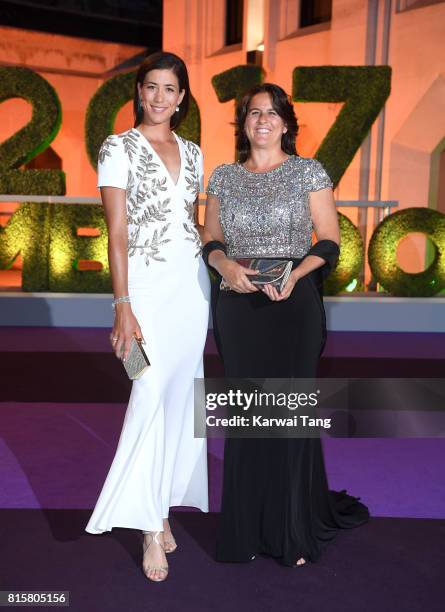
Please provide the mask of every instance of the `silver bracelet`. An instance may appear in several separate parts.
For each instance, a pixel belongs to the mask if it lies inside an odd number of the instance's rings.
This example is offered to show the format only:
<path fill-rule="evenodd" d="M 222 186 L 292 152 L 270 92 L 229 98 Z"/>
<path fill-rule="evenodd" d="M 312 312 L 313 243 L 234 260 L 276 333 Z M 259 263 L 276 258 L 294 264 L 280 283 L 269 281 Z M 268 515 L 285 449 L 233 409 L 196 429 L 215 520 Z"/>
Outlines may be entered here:
<path fill-rule="evenodd" d="M 112 301 L 112 307 L 114 311 L 117 304 L 124 303 L 130 303 L 130 298 L 127 294 L 127 296 L 124 296 L 116 298 Z"/>

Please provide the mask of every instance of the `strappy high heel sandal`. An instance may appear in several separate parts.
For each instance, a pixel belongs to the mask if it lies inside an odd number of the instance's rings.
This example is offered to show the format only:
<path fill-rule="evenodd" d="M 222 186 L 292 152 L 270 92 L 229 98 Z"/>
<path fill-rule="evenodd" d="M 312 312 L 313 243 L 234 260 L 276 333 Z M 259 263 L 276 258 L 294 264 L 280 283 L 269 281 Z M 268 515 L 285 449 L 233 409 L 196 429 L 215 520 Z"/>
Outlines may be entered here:
<path fill-rule="evenodd" d="M 145 576 L 152 581 L 157 582 L 163 581 L 167 578 L 168 574 L 168 566 L 148 566 L 146 569 L 143 564 L 142 568 Z M 165 554 L 165 547 L 159 542 L 158 537 L 161 532 L 160 531 L 154 532 L 147 531 L 149 532 L 143 532 L 143 535 L 147 535 L 151 537 L 149 543 L 144 547 L 145 540 L 143 544 L 143 560 L 149 548 L 152 544 L 154 542 L 159 545 Z M 157 571 L 165 573 L 164 577 L 158 578 L 158 579 L 150 577 L 150 573 L 153 571 Z"/>
<path fill-rule="evenodd" d="M 177 548 L 177 544 L 171 530 L 168 518 L 163 520 L 164 534 L 164 549 L 166 553 L 173 553 Z"/>
<path fill-rule="evenodd" d="M 164 533 L 164 549 L 166 553 L 173 553 L 177 548 L 177 544 L 175 540 L 171 531 L 170 532 L 170 537 L 166 538 L 165 535 L 165 530 Z"/>

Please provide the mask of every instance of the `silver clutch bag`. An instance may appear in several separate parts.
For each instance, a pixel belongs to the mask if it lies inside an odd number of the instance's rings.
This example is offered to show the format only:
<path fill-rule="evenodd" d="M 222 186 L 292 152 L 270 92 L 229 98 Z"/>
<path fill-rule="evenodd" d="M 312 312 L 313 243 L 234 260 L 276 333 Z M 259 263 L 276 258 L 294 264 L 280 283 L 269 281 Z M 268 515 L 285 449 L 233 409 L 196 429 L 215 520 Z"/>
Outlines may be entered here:
<path fill-rule="evenodd" d="M 150 365 L 149 360 L 142 346 L 142 341 L 133 336 L 129 353 L 126 360 L 123 363 L 129 379 L 134 380 L 140 377 Z"/>
<path fill-rule="evenodd" d="M 251 269 L 256 270 L 260 273 L 256 276 L 249 276 L 250 283 L 259 287 L 269 284 L 275 287 L 280 293 L 286 284 L 291 272 L 293 263 L 291 260 L 260 258 L 244 258 L 242 259 L 236 259 L 237 263 Z M 225 290 L 230 290 L 230 286 L 222 278 L 220 289 Z"/>

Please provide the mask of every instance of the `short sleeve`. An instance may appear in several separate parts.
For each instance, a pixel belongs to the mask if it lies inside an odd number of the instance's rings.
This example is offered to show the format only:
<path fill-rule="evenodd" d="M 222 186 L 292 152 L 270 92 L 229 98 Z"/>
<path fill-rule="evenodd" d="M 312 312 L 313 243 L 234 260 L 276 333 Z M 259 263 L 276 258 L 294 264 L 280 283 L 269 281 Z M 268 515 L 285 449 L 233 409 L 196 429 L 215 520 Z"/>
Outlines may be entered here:
<path fill-rule="evenodd" d="M 223 184 L 223 170 L 222 166 L 217 166 L 219 167 L 215 168 L 209 179 L 206 191 L 207 195 L 214 195 L 221 199 Z"/>
<path fill-rule="evenodd" d="M 321 189 L 329 187 L 333 188 L 333 183 L 322 165 L 319 161 L 315 159 L 311 159 L 310 162 L 311 162 L 306 176 L 306 189 L 311 192 L 320 190 Z"/>
<path fill-rule="evenodd" d="M 111 135 L 106 138 L 100 149 L 98 159 L 98 179 L 97 186 L 100 187 L 106 186 L 115 187 L 126 189 L 128 180 L 128 162 L 125 153 L 122 141 L 115 135 Z"/>

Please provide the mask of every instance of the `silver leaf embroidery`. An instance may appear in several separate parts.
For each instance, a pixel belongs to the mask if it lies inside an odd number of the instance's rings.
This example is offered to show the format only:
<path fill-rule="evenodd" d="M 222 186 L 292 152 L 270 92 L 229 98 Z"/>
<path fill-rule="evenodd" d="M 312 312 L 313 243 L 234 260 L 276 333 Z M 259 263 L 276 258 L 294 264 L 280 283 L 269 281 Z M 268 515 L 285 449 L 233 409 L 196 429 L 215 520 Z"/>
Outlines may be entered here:
<path fill-rule="evenodd" d="M 166 262 L 161 252 L 164 246 L 172 240 L 167 237 L 170 224 L 169 217 L 172 212 L 172 203 L 170 197 L 163 197 L 168 195 L 167 178 L 165 171 L 142 141 L 143 137 L 137 130 L 133 129 L 119 136 L 122 140 L 125 152 L 130 162 L 130 167 L 126 192 L 127 206 L 127 223 L 134 227 L 129 231 L 128 242 L 128 254 L 130 258 L 138 254 L 143 255 L 147 266 L 153 261 Z M 187 222 L 183 223 L 185 235 L 185 240 L 193 242 L 196 246 L 196 258 L 201 253 L 201 241 L 194 222 L 194 202 L 199 193 L 199 175 L 198 164 L 199 150 L 196 145 L 179 137 L 184 146 L 184 168 L 185 186 L 188 199 L 184 199 Z M 153 227 L 152 237 L 147 237 L 147 231 L 141 240 L 141 228 Z M 112 141 L 108 146 L 115 145 Z M 104 155 L 110 154 L 105 151 Z"/>
<path fill-rule="evenodd" d="M 98 158 L 100 163 L 103 164 L 105 160 L 106 157 L 111 157 L 111 147 L 116 147 L 117 145 L 112 135 L 111 135 L 106 138 L 101 147 L 99 151 Z"/>
<path fill-rule="evenodd" d="M 185 208 L 188 218 L 188 222 L 183 222 L 183 227 L 186 233 L 186 240 L 191 241 L 195 244 L 196 248 L 195 257 L 198 257 L 201 253 L 201 240 L 195 224 L 194 217 L 194 202 L 192 201 L 185 200 Z"/>

